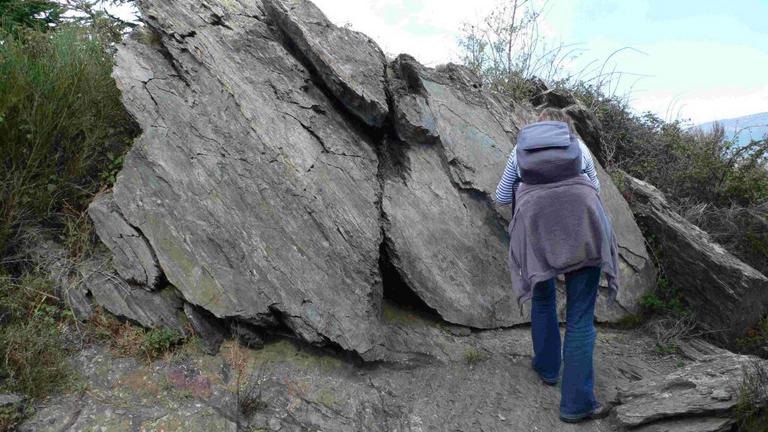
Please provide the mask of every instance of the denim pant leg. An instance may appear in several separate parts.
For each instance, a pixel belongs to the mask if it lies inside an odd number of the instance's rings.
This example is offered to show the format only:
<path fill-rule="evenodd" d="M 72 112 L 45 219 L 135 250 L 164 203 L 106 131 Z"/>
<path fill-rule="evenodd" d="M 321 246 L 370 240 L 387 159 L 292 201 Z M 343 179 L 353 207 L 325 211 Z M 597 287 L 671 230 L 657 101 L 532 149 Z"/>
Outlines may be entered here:
<path fill-rule="evenodd" d="M 563 353 L 564 361 L 561 395 L 560 413 L 567 416 L 580 416 L 591 412 L 597 404 L 594 392 L 593 363 L 593 354 L 596 336 L 596 330 L 594 326 L 594 311 L 598 285 L 601 271 L 599 267 L 586 267 L 566 275 L 567 304 L 566 309 L 566 330 Z"/>
<path fill-rule="evenodd" d="M 559 376 L 561 361 L 561 344 L 558 319 L 556 307 L 556 296 L 555 279 L 551 279 L 534 286 L 532 295 L 531 326 L 534 354 L 533 367 L 545 381 L 556 381 Z"/>

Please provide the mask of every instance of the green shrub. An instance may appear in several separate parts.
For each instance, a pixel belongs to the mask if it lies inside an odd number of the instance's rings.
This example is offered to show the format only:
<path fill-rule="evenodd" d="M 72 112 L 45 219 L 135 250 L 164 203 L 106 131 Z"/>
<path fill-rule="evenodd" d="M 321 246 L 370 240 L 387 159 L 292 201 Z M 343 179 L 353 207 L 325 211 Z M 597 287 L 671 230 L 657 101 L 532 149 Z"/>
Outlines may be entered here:
<path fill-rule="evenodd" d="M 25 394 L 33 398 L 41 398 L 58 389 L 67 382 L 70 372 L 66 357 L 67 352 L 62 337 L 62 329 L 72 318 L 71 314 L 60 307 L 60 303 L 53 293 L 53 285 L 51 281 L 34 274 L 28 274 L 16 279 L 0 274 L 0 306 L 10 311 L 10 321 L 0 326 L 0 375 L 5 377 L 0 388 Z"/>
<path fill-rule="evenodd" d="M 150 329 L 144 334 L 141 347 L 145 354 L 150 358 L 156 358 L 169 351 L 184 340 L 183 336 L 171 329 L 165 328 Z"/>
<path fill-rule="evenodd" d="M 56 214 L 66 207 L 81 211 L 87 201 L 103 184 L 112 181 L 115 166 L 110 165 L 116 154 L 122 153 L 136 129 L 121 102 L 119 92 L 111 76 L 113 65 L 110 48 L 82 28 L 66 27 L 45 33 L 31 32 L 14 35 L 0 28 L 0 137 L 0 162 L 0 257 L 8 251 L 20 225 L 31 223 L 57 223 Z M 100 173 L 105 170 L 110 173 L 105 176 Z"/>
<path fill-rule="evenodd" d="M 54 1 L 46 0 L 0 0 L 0 25 L 12 32 L 16 33 L 25 29 L 32 29 L 40 31 L 45 31 L 52 25 L 59 21 L 64 10 L 61 4 Z"/>

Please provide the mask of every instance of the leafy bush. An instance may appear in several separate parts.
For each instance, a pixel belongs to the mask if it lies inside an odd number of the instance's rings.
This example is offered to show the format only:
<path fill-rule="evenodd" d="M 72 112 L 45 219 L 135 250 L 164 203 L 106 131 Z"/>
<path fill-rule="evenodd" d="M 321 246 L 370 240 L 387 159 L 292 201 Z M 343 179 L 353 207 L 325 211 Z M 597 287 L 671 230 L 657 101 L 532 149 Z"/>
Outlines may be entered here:
<path fill-rule="evenodd" d="M 24 29 L 32 29 L 40 31 L 45 31 L 60 20 L 64 9 L 61 5 L 54 1 L 46 0 L 0 0 L 0 24 L 10 31 L 15 33 Z"/>
<path fill-rule="evenodd" d="M 82 209 L 88 198 L 99 189 L 105 179 L 112 180 L 111 172 L 105 176 L 101 175 L 103 167 L 114 170 L 109 164 L 116 154 L 122 153 L 134 133 L 135 127 L 120 100 L 119 92 L 111 76 L 113 63 L 109 46 L 82 28 L 66 27 L 46 33 L 30 32 L 16 35 L 0 29 L 0 134 L 3 138 L 0 144 L 0 257 L 9 250 L 19 226 L 28 223 L 56 223 L 55 215 L 64 208 Z"/>

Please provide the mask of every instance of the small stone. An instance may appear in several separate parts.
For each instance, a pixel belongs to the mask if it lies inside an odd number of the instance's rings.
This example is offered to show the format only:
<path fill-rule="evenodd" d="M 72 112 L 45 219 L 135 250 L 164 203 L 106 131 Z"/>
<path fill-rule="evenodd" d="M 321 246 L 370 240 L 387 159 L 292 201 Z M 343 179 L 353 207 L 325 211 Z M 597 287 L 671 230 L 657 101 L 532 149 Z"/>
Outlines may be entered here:
<path fill-rule="evenodd" d="M 282 427 L 281 423 L 279 419 L 273 417 L 273 418 L 270 419 L 268 423 L 270 430 L 275 431 L 279 431 Z"/>

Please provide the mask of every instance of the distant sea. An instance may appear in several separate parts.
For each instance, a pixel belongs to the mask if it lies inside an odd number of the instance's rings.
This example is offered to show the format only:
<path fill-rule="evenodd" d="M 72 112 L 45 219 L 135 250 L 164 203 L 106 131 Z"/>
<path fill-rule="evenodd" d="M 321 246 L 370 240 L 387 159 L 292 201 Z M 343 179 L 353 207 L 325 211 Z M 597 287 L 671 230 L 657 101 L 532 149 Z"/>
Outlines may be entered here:
<path fill-rule="evenodd" d="M 726 139 L 732 139 L 738 132 L 738 136 L 736 137 L 737 145 L 741 146 L 747 144 L 752 140 L 762 139 L 768 135 L 768 112 L 734 118 L 721 120 L 706 123 L 696 126 L 705 131 L 710 131 L 715 123 L 720 123 L 725 129 Z"/>

